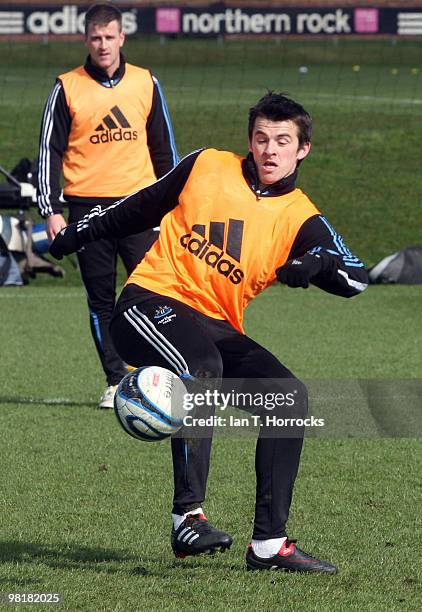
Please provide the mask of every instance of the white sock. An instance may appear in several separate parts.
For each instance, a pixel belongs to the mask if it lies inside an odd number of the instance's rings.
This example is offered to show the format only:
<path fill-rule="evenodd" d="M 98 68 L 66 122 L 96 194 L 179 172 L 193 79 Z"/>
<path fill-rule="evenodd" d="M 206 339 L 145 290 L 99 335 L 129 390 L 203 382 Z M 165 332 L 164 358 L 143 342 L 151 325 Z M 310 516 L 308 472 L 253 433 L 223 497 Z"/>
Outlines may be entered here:
<path fill-rule="evenodd" d="M 200 507 L 188 512 L 183 515 L 173 514 L 172 512 L 172 517 L 174 528 L 176 531 L 188 515 L 203 514 L 203 510 L 202 507 Z"/>
<path fill-rule="evenodd" d="M 269 558 L 277 554 L 284 542 L 288 538 L 282 537 L 278 538 L 263 540 L 258 540 L 252 539 L 252 548 L 254 553 L 258 556 L 262 558 Z"/>

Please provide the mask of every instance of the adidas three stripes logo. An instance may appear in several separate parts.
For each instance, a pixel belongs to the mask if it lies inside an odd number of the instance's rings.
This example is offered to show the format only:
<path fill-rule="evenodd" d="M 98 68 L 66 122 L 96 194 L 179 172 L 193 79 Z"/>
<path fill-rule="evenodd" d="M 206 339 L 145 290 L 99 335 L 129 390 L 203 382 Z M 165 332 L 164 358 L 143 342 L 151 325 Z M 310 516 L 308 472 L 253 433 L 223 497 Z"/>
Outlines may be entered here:
<path fill-rule="evenodd" d="M 186 527 L 178 534 L 177 539 L 178 540 L 185 543 L 189 545 L 199 537 L 199 534 L 196 532 L 190 527 Z"/>
<path fill-rule="evenodd" d="M 110 109 L 110 113 L 112 114 L 119 125 L 118 126 L 109 113 L 104 118 L 103 116 L 103 121 L 106 126 L 106 128 L 101 122 L 94 131 L 104 131 L 107 127 L 110 130 L 119 128 L 119 126 L 122 128 L 129 128 L 131 127 L 128 121 L 122 112 L 117 105 Z"/>

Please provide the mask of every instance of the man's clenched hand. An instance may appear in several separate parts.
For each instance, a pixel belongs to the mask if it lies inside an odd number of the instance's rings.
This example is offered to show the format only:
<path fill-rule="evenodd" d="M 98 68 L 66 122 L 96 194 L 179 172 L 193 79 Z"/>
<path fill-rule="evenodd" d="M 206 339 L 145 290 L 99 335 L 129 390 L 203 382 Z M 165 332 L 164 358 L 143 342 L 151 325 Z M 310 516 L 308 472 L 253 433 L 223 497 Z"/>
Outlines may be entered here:
<path fill-rule="evenodd" d="M 55 258 L 59 260 L 65 255 L 68 255 L 78 250 L 82 245 L 78 241 L 77 223 L 72 223 L 67 226 L 57 233 L 49 249 L 49 253 Z"/>
<path fill-rule="evenodd" d="M 322 258 L 317 254 L 307 253 L 301 257 L 292 259 L 288 261 L 282 266 L 276 270 L 276 276 L 278 281 L 294 288 L 298 287 L 307 288 L 311 279 L 321 271 L 323 262 Z"/>
<path fill-rule="evenodd" d="M 50 242 L 52 242 L 59 231 L 66 227 L 67 223 L 62 214 L 58 213 L 50 215 L 48 218 L 47 216 L 46 222 L 47 236 Z"/>

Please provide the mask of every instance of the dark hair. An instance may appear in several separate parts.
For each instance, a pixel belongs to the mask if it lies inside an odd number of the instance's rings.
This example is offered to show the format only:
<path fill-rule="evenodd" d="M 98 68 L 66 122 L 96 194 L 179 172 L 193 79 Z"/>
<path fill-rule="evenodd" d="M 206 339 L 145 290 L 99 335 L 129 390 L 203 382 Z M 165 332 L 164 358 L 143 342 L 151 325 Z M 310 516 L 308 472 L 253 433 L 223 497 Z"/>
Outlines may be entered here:
<path fill-rule="evenodd" d="M 101 3 L 99 4 L 95 4 L 89 7 L 85 15 L 85 35 L 88 34 L 89 25 L 98 25 L 103 26 L 107 25 L 112 21 L 117 20 L 120 32 L 122 29 L 122 13 L 118 8 L 108 3 Z"/>
<path fill-rule="evenodd" d="M 255 122 L 258 117 L 263 117 L 272 121 L 283 121 L 290 120 L 297 125 L 298 131 L 299 146 L 301 147 L 306 143 L 311 142 L 312 130 L 312 119 L 306 110 L 298 103 L 293 100 L 283 93 L 275 93 L 270 91 L 258 101 L 256 105 L 250 108 L 248 128 L 249 139 L 251 140 Z"/>

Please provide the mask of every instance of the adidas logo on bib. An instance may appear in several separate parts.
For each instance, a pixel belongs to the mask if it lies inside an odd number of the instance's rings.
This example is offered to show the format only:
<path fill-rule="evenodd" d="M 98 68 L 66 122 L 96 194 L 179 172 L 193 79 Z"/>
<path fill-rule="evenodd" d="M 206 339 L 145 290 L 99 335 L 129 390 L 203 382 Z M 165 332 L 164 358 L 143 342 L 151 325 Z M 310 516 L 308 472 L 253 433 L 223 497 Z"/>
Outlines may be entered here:
<path fill-rule="evenodd" d="M 235 285 L 239 284 L 244 277 L 244 273 L 232 260 L 240 262 L 244 221 L 235 219 L 229 219 L 227 236 L 225 236 L 226 223 L 222 222 L 210 222 L 209 227 L 209 236 L 207 240 L 206 235 L 206 226 L 199 224 L 192 225 L 192 233 L 183 234 L 180 239 L 180 243 L 183 248 L 212 268 L 216 269 L 220 274 L 226 277 Z M 195 232 L 199 237 L 194 236 Z"/>
<path fill-rule="evenodd" d="M 95 129 L 95 134 L 91 135 L 90 140 L 91 144 L 97 144 L 106 143 L 114 141 L 126 141 L 137 140 L 138 136 L 137 131 L 132 129 L 128 121 L 118 106 L 115 106 L 110 109 L 110 113 L 105 116 L 100 124 Z"/>

